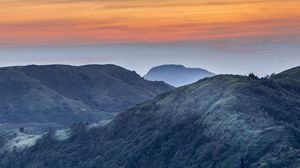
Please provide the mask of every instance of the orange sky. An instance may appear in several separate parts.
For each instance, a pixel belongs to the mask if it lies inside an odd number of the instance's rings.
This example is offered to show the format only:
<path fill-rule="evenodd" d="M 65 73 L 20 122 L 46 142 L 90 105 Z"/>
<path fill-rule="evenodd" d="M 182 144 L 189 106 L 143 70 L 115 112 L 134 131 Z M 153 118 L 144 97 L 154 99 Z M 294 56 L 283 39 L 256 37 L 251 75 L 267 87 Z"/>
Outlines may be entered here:
<path fill-rule="evenodd" d="M 66 45 L 87 44 L 120 43 L 140 42 L 147 43 L 187 41 L 195 41 L 228 40 L 240 39 L 252 43 L 256 43 L 260 40 L 271 40 L 276 42 L 293 43 L 299 43 L 300 39 L 300 0 L 184 0 L 162 0 L 158 1 L 150 0 L 0 0 L 0 45 Z"/>

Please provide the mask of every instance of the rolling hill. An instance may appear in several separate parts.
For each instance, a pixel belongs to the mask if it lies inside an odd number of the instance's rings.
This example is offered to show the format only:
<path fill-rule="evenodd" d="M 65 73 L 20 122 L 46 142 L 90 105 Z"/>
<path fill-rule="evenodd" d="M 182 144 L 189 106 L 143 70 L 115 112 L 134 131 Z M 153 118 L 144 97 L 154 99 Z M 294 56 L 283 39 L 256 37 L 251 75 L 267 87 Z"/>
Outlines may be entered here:
<path fill-rule="evenodd" d="M 51 125 L 51 127 L 60 126 L 66 126 L 72 123 L 82 121 L 97 122 L 103 120 L 111 119 L 117 113 L 136 104 L 152 98 L 161 93 L 174 88 L 162 82 L 154 82 L 146 81 L 136 73 L 114 65 L 94 65 L 78 66 L 56 65 L 50 65 L 40 66 L 32 65 L 30 66 L 8 67 L 0 68 L 0 124 L 6 124 L 17 125 L 21 124 L 30 125 Z"/>
<path fill-rule="evenodd" d="M 56 140 L 51 133 L 47 134 L 32 147 L 21 151 L 9 154 L 1 154 L 0 159 L 0 167 L 13 168 L 21 167 L 26 168 L 42 167 L 47 168 L 55 167 L 60 168 L 84 168 L 88 167 L 99 168 L 114 168 L 118 167 L 129 168 L 183 168 L 215 168 L 219 167 L 242 168 L 298 168 L 300 164 L 300 66 L 270 77 L 260 78 L 253 75 L 246 76 L 228 75 L 221 75 L 201 80 L 193 84 L 176 89 L 160 95 L 153 99 L 137 105 L 121 113 L 113 120 L 105 126 L 89 129 L 82 127 L 77 127 L 71 137 L 63 141 Z"/>

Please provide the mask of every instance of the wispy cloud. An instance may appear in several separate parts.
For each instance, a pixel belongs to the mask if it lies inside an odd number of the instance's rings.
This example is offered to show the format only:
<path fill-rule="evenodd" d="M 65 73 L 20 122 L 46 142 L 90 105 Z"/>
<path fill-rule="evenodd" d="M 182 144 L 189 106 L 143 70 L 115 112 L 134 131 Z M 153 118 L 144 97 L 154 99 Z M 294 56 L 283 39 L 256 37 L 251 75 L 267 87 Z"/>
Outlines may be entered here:
<path fill-rule="evenodd" d="M 147 0 L 34 0 L 0 0 L 0 14 L 2 17 L 0 21 L 0 44 L 32 45 L 49 44 L 65 45 L 67 44 L 108 43 L 126 43 L 137 42 L 144 43 L 190 41 L 230 40 L 247 38 L 254 42 L 261 41 L 264 39 L 271 39 L 278 42 L 282 41 L 294 43 L 299 43 L 300 15 L 300 2 L 296 0 L 278 1 L 280 0 L 247 0 L 243 1 L 237 0 L 206 0 L 202 1 L 190 0 L 163 0 L 159 1 Z"/>

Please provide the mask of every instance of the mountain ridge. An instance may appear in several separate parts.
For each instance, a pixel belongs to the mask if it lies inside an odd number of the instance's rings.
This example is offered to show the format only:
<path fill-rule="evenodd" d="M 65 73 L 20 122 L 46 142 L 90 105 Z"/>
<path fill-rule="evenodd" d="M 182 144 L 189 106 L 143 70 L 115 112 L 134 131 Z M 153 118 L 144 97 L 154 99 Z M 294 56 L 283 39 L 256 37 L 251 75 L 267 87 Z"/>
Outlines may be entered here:
<path fill-rule="evenodd" d="M 292 78 L 284 79 L 294 73 L 298 80 L 300 69 L 296 68 L 273 76 L 269 78 L 258 78 L 252 75 L 247 76 L 231 75 L 221 75 L 201 80 L 193 84 L 164 93 L 151 100 L 139 104 L 121 113 L 107 125 L 76 134 L 64 142 L 57 142 L 47 138 L 42 139 L 37 145 L 18 154 L 4 157 L 0 165 L 14 168 L 19 166 L 26 167 L 88 167 L 106 168 L 123 167 L 127 168 L 138 167 L 150 168 L 155 167 L 167 168 L 186 167 L 194 168 L 203 167 L 211 168 L 220 167 L 248 168 L 252 167 L 259 168 L 271 167 L 276 168 L 284 167 L 291 168 L 298 168 L 300 161 L 300 91 Z M 68 161 L 60 159 L 68 153 Z"/>
<path fill-rule="evenodd" d="M 22 122 L 52 122 L 59 119 L 59 124 L 71 124 L 73 121 L 72 117 L 75 117 L 74 121 L 89 121 L 94 122 L 102 120 L 111 119 L 116 113 L 125 109 L 139 102 L 149 99 L 162 92 L 173 88 L 169 85 L 159 82 L 148 82 L 135 73 L 118 66 L 112 65 L 90 65 L 80 66 L 58 65 L 45 65 L 41 66 L 33 65 L 25 66 L 6 67 L 0 68 L 0 88 L 2 95 L 0 104 L 2 111 L 0 114 L 0 122 L 8 122 L 13 121 L 18 123 Z M 6 112 L 2 109 L 7 109 Z M 31 121 L 30 118 L 35 119 Z"/>

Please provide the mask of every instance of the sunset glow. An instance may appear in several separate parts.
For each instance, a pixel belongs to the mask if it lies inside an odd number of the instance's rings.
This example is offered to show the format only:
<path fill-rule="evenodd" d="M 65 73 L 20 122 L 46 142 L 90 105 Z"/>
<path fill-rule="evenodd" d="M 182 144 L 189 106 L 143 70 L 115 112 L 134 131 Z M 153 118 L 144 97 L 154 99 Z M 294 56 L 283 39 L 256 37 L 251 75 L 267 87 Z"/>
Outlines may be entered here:
<path fill-rule="evenodd" d="M 163 0 L 159 1 L 147 0 L 109 0 L 111 1 L 100 0 L 0 0 L 0 45 L 4 46 L 15 45 L 19 46 L 28 45 L 75 45 L 113 43 L 150 43 L 192 41 L 226 40 L 247 38 L 250 43 L 255 43 L 260 40 L 270 39 L 275 42 L 299 43 L 300 17 L 300 0 L 288 0 L 284 1 L 272 0 L 202 0 L 201 2 L 194 0 Z"/>

